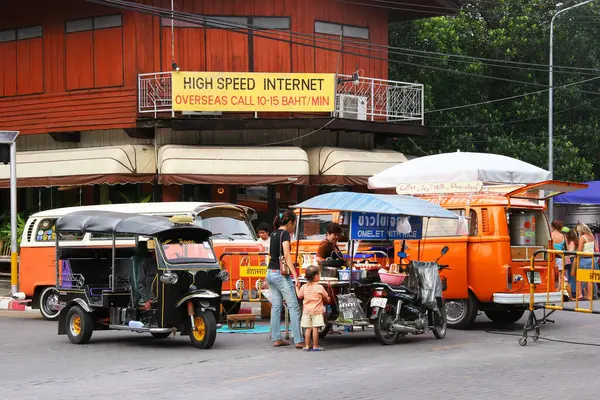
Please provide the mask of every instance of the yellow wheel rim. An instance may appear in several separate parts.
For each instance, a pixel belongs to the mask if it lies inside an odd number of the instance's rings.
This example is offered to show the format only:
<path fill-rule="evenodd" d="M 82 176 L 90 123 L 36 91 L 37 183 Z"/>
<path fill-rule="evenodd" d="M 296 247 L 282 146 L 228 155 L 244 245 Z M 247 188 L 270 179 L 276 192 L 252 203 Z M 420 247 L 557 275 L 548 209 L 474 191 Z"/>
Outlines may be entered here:
<path fill-rule="evenodd" d="M 205 324 L 203 318 L 197 316 L 195 317 L 194 318 L 194 322 L 195 328 L 193 332 L 192 333 L 196 341 L 201 341 L 204 339 L 205 335 Z"/>
<path fill-rule="evenodd" d="M 81 319 L 79 315 L 76 315 L 71 318 L 70 328 L 73 335 L 78 336 L 81 332 Z"/>

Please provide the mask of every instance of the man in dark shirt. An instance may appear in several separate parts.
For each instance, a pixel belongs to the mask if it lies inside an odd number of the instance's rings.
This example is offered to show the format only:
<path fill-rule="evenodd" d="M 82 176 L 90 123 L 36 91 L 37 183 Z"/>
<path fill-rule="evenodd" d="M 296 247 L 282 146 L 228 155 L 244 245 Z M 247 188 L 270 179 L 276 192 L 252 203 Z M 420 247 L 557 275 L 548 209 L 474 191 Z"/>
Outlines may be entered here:
<path fill-rule="evenodd" d="M 148 239 L 147 246 L 150 253 L 148 257 L 142 260 L 138 274 L 138 290 L 140 297 L 139 305 L 145 310 L 150 310 L 152 302 L 157 298 L 152 291 L 152 285 L 156 276 L 158 269 L 156 258 L 154 242 L 152 239 Z"/>
<path fill-rule="evenodd" d="M 320 244 L 317 251 L 316 260 L 320 264 L 325 260 L 329 258 L 336 259 L 342 259 L 343 256 L 337 245 L 337 243 L 340 237 L 342 232 L 342 228 L 340 224 L 336 223 L 330 223 L 327 229 L 326 237 Z"/>

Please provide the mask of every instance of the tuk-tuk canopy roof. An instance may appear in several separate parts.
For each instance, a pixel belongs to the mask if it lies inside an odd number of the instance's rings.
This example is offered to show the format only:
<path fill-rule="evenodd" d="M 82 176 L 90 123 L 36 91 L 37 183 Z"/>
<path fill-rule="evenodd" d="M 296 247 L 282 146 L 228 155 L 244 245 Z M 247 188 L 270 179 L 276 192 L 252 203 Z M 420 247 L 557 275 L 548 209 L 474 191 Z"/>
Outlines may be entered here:
<path fill-rule="evenodd" d="M 383 214 L 454 219 L 459 218 L 456 214 L 426 200 L 410 196 L 361 193 L 343 192 L 334 192 L 320 195 L 305 201 L 293 207 L 320 210 L 329 210 L 359 212 Z"/>
<path fill-rule="evenodd" d="M 210 236 L 212 233 L 195 225 L 185 226 L 177 226 L 165 217 L 114 212 L 98 211 L 79 211 L 62 216 L 56 223 L 56 232 L 87 232 L 113 234 L 134 234 L 148 236 L 154 236 L 162 232 L 173 229 L 180 229 L 182 228 L 199 230 L 203 235 Z"/>

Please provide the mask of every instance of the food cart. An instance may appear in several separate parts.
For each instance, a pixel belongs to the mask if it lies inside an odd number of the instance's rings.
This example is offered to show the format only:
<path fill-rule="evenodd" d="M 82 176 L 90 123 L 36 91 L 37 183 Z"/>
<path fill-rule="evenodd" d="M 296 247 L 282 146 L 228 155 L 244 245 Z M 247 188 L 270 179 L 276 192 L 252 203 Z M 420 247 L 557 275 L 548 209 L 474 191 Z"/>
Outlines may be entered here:
<path fill-rule="evenodd" d="M 377 274 L 370 273 L 364 262 L 356 262 L 362 259 L 357 253 L 358 243 L 362 240 L 420 240 L 423 236 L 423 227 L 427 225 L 428 218 L 458 219 L 457 215 L 431 202 L 410 196 L 341 192 L 320 195 L 299 204 L 293 208 L 299 209 L 299 222 L 302 218 L 302 209 L 323 210 L 335 210 L 345 213 L 344 220 L 349 222 L 346 262 L 341 262 L 337 277 L 322 273 L 320 284 L 324 285 L 330 296 L 334 301 L 327 306 L 326 325 L 319 333 L 322 338 L 331 330 L 332 326 L 359 327 L 363 328 L 370 324 L 367 311 L 372 294 L 373 283 L 379 282 L 381 275 L 385 281 L 399 274 L 398 266 L 393 264 L 377 265 Z M 361 311 L 350 314 L 340 312 L 340 305 L 336 300 L 338 295 L 349 295 L 353 294 L 360 304 Z M 307 283 L 302 274 L 300 283 Z"/>

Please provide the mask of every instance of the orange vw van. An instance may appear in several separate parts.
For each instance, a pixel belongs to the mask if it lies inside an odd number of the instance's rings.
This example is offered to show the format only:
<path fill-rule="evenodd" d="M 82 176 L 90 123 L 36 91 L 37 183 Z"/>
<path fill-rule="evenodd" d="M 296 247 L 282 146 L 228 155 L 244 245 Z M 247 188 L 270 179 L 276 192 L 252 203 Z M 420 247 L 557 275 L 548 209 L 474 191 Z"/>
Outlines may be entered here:
<path fill-rule="evenodd" d="M 224 203 L 176 202 L 159 203 L 117 204 L 63 208 L 39 212 L 30 216 L 26 223 L 21 243 L 19 266 L 19 291 L 32 301 L 32 308 L 39 309 L 45 319 L 56 319 L 57 313 L 51 306 L 57 299 L 54 287 L 56 278 L 55 255 L 55 223 L 57 219 L 68 213 L 85 210 L 113 211 L 170 217 L 174 215 L 192 215 L 198 225 L 213 232 L 212 240 L 216 256 L 223 261 L 223 265 L 229 273 L 229 281 L 223 283 L 223 305 L 228 312 L 236 312 L 240 305 L 237 301 L 231 301 L 230 294 L 236 299 L 240 294 L 247 298 L 249 289 L 256 293 L 261 285 L 261 276 L 246 278 L 245 282 L 249 281 L 251 288 L 240 287 L 240 263 L 251 263 L 259 265 L 262 260 L 257 256 L 244 256 L 236 253 L 259 253 L 263 248 L 256 241 L 256 237 L 250 222 L 255 212 L 251 209 L 237 205 Z M 87 233 L 82 236 L 69 235 L 60 238 L 61 247 L 81 248 L 83 252 L 88 248 L 110 248 L 113 243 L 110 239 L 97 234 Z M 116 247 L 131 247 L 136 244 L 132 238 L 117 238 Z"/>

